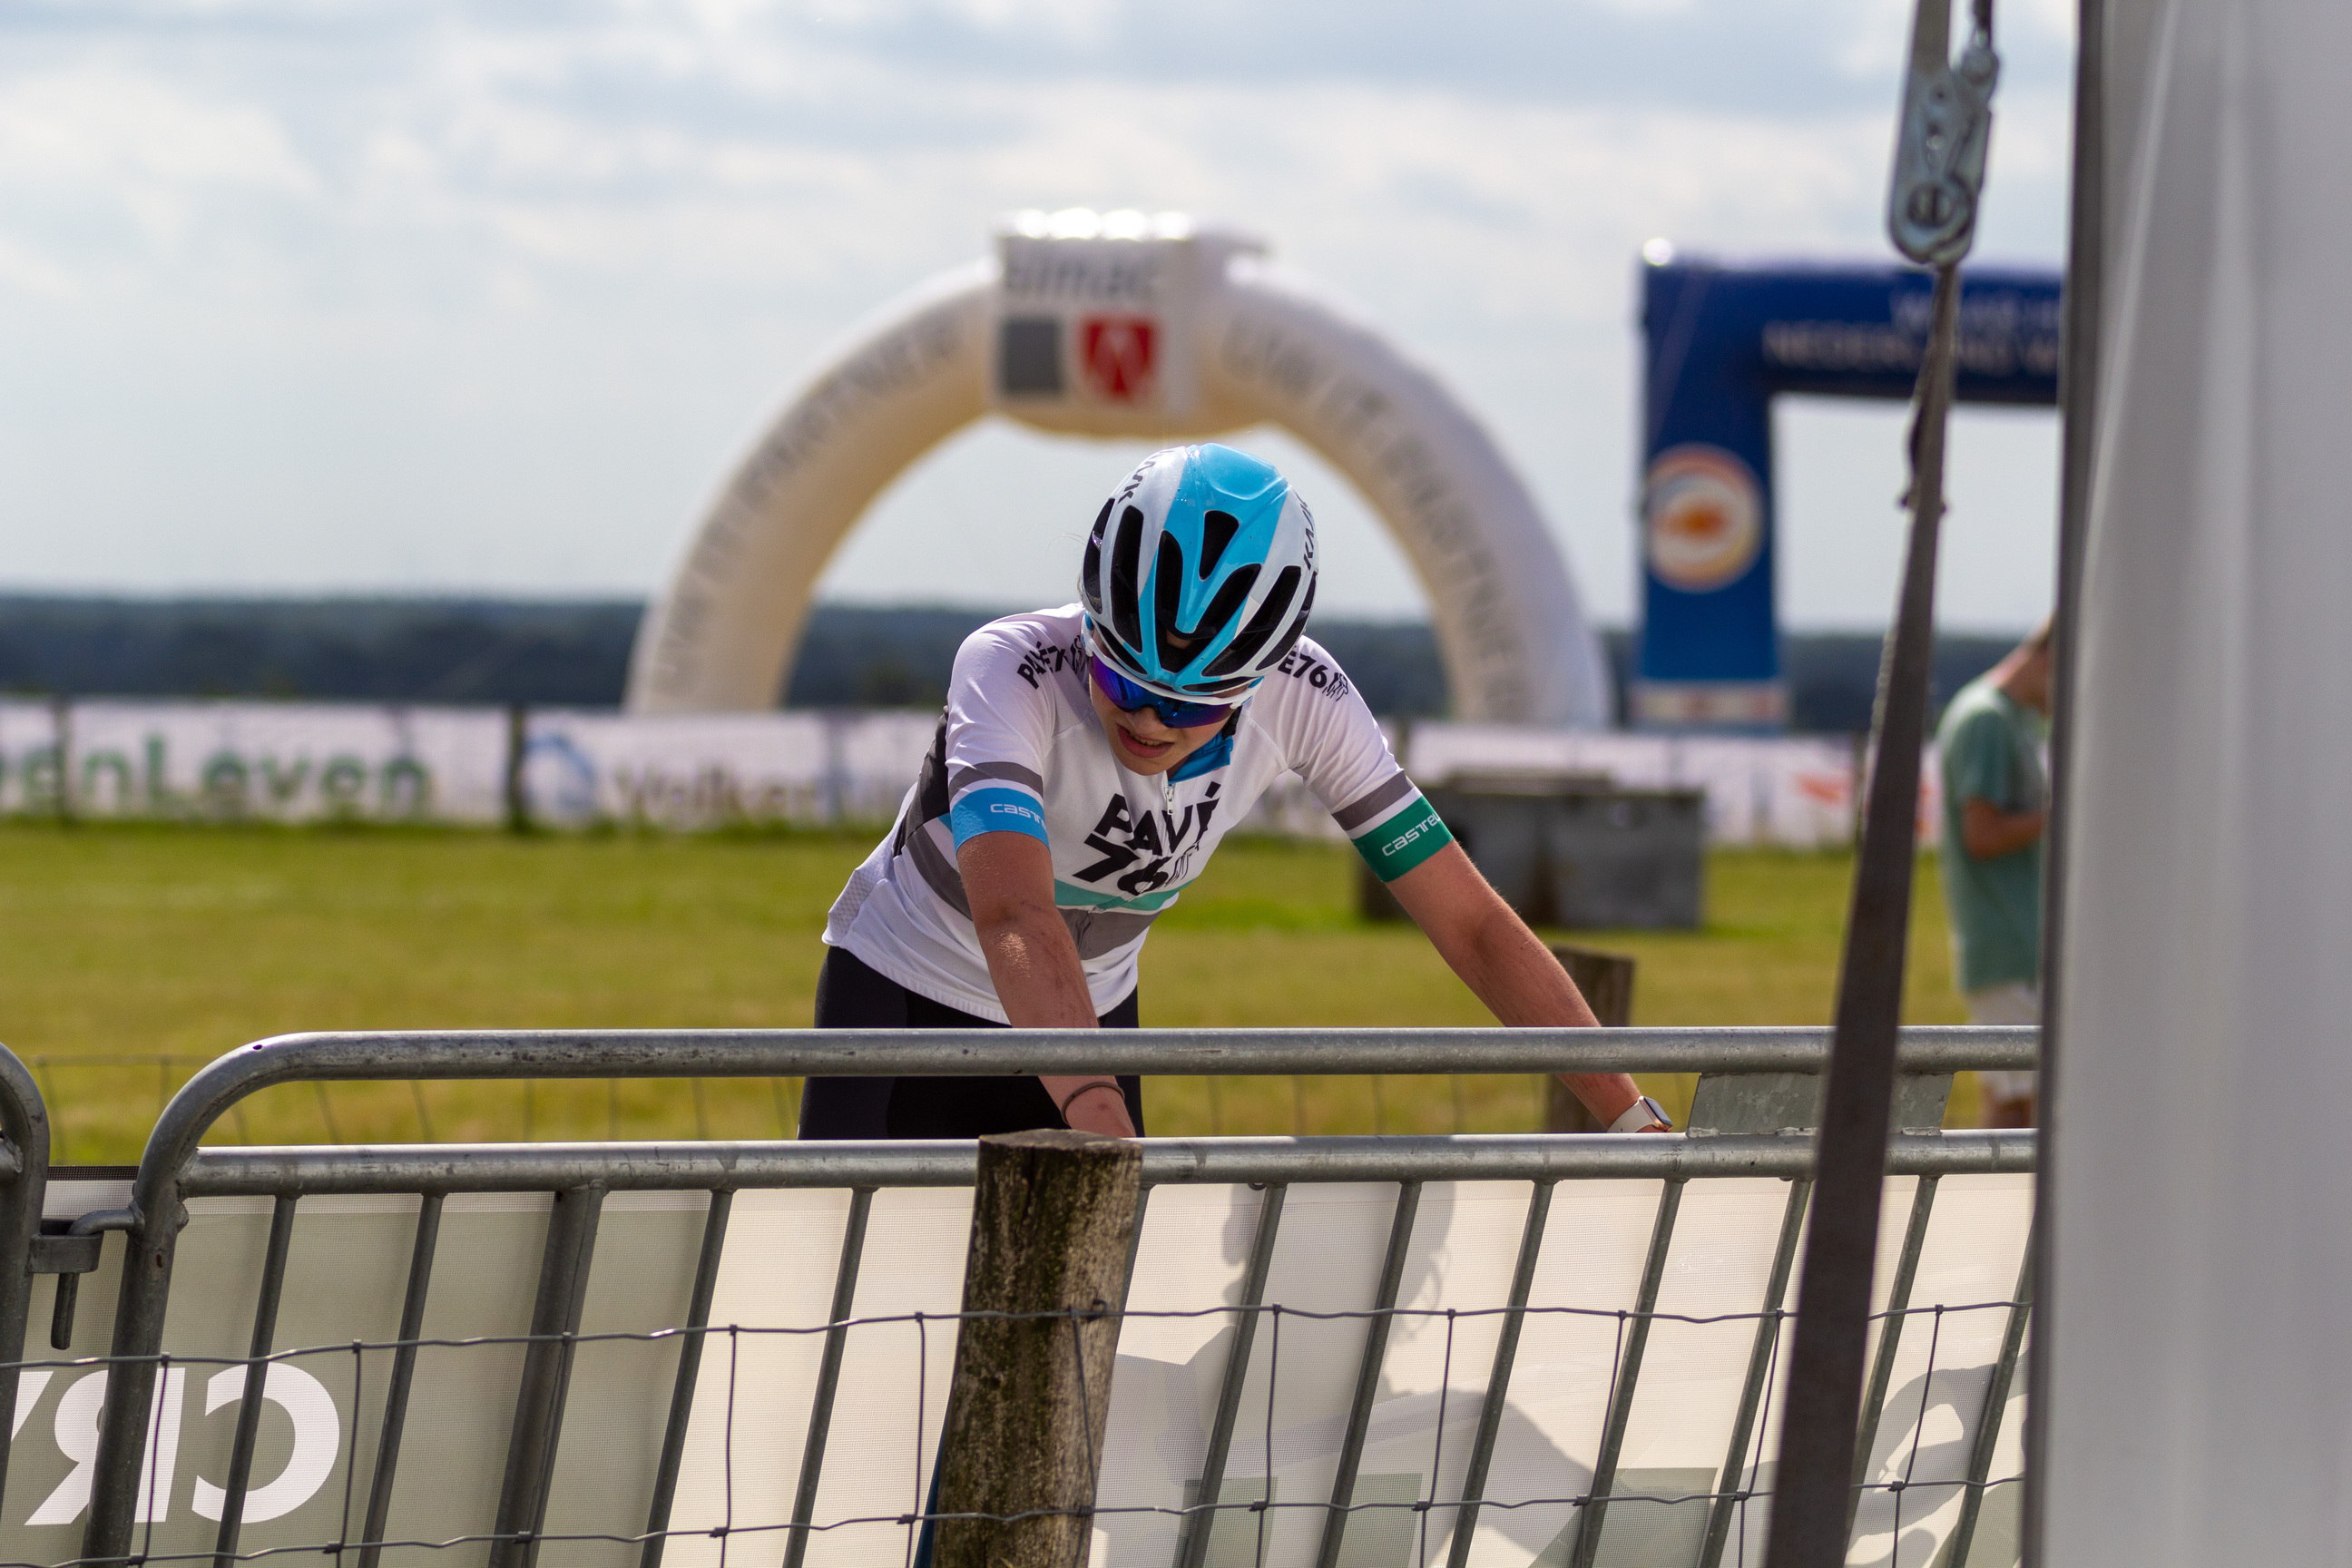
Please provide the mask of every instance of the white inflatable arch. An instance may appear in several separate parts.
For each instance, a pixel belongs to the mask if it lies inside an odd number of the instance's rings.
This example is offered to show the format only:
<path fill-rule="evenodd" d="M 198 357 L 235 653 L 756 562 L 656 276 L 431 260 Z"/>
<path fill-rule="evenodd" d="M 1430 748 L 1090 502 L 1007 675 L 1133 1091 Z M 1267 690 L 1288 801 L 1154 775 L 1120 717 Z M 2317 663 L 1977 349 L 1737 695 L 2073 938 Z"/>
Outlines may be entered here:
<path fill-rule="evenodd" d="M 876 496 L 929 448 L 975 418 L 993 411 L 1050 431 L 1179 440 L 1273 423 L 1294 434 L 1350 479 L 1397 538 L 1427 593 L 1456 717 L 1470 721 L 1592 727 L 1610 720 L 1607 670 L 1562 559 L 1528 490 L 1485 430 L 1433 377 L 1240 236 L 1195 230 L 1181 217 L 1090 214 L 1024 215 L 1003 227 L 995 258 L 937 278 L 880 310 L 837 345 L 737 470 L 703 522 L 667 590 L 648 613 L 633 652 L 626 703 L 635 711 L 761 710 L 780 700 L 823 567 Z"/>

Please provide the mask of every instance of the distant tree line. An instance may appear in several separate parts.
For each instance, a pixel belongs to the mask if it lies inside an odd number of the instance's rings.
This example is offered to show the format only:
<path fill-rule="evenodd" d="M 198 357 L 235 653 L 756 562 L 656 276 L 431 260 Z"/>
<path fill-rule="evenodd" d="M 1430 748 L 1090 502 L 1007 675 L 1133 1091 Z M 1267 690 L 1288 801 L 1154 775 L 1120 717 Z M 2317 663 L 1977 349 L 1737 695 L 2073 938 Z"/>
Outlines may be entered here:
<path fill-rule="evenodd" d="M 632 600 L 552 602 L 461 598 L 149 599 L 0 595 L 0 689 L 20 694 L 143 697 L 236 697 L 605 707 L 618 703 L 643 603 Z M 957 645 L 995 612 L 951 607 L 820 605 L 814 611 L 786 699 L 788 706 L 929 707 L 940 702 Z M 1445 679 L 1426 624 L 1358 620 L 1319 617 L 1312 627 L 1380 714 L 1402 717 L 1443 716 L 1446 708 Z M 1793 728 L 1809 732 L 1852 732 L 1868 728 L 1881 641 L 1872 634 L 1800 633 L 1784 637 L 1784 668 L 1791 688 Z M 1938 640 L 1934 682 L 1939 700 L 1998 659 L 2012 638 L 1950 634 Z M 1633 635 L 1616 629 L 1603 634 L 1621 696 L 1633 658 Z"/>

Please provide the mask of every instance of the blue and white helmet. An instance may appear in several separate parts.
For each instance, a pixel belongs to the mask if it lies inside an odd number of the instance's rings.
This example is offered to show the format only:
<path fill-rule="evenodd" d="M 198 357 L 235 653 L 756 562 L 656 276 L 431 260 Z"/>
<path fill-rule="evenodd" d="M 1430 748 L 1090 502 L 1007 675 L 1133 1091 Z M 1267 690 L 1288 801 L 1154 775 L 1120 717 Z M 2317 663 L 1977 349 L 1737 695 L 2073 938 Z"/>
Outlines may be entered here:
<path fill-rule="evenodd" d="M 1317 577 L 1313 519 L 1303 500 L 1276 468 L 1222 444 L 1166 448 L 1148 458 L 1103 506 L 1086 547 L 1080 577 L 1089 651 L 1136 683 L 1166 697 L 1190 700 L 1236 701 L 1276 667 L 1297 642 L 1311 609 Z"/>

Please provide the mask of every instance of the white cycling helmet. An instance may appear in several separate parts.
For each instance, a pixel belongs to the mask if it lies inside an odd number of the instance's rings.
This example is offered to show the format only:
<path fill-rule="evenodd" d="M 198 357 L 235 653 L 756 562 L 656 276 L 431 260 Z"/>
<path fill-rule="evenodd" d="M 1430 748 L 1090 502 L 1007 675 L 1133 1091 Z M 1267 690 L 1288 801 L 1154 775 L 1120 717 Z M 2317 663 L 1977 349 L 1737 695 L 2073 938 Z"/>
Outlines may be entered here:
<path fill-rule="evenodd" d="M 1089 652 L 1140 687 L 1176 700 L 1235 702 L 1274 669 L 1296 645 L 1311 610 L 1317 579 L 1313 519 L 1303 500 L 1276 468 L 1221 444 L 1164 448 L 1147 458 L 1104 505 L 1088 539 L 1080 576 Z"/>

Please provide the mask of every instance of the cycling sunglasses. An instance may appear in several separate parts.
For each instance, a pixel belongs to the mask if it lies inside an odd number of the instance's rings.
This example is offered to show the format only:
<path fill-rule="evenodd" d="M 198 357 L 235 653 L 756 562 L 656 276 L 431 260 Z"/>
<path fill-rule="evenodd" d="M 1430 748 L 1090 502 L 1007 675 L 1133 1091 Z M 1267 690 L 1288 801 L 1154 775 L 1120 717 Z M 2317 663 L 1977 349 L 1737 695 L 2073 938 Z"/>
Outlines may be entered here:
<path fill-rule="evenodd" d="M 1125 678 L 1098 657 L 1088 659 L 1095 684 L 1116 708 L 1130 713 L 1147 708 L 1153 710 L 1164 725 L 1181 730 L 1223 722 L 1234 712 L 1234 707 L 1211 703 L 1183 701 L 1163 696 Z"/>

